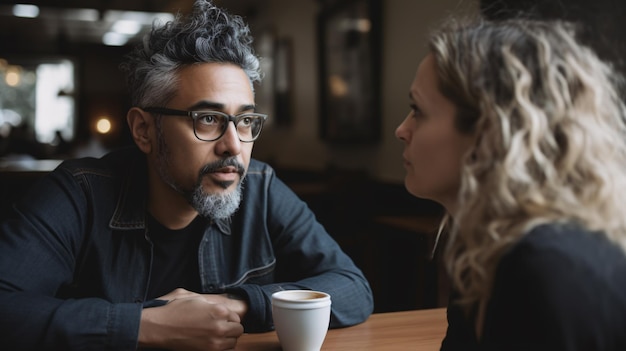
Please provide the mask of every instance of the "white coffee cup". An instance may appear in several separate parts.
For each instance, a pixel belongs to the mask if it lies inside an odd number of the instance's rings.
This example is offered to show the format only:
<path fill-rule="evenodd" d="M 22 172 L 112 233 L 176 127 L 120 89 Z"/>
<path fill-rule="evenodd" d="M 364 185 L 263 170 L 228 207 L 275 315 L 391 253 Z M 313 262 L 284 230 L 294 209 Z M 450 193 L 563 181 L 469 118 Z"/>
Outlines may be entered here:
<path fill-rule="evenodd" d="M 331 299 L 329 294 L 323 292 L 308 290 L 286 290 L 277 292 L 272 295 L 272 306 L 274 325 L 280 341 L 283 351 L 319 351 L 324 341 L 329 327 Z"/>

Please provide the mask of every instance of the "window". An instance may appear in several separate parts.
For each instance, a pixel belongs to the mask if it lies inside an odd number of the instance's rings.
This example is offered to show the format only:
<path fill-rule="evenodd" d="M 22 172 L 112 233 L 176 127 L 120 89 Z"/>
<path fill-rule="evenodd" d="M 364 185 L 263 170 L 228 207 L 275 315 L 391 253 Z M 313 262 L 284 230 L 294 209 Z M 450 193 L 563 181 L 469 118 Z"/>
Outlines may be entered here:
<path fill-rule="evenodd" d="M 65 141 L 74 140 L 76 111 L 75 84 L 75 65 L 71 60 L 62 59 L 39 60 L 35 62 L 27 60 L 21 61 L 11 61 L 4 59 L 0 59 L 0 129 L 3 138 L 8 136 L 13 128 L 23 130 L 18 137 L 24 139 L 31 139 L 26 141 L 44 144 L 56 144 L 61 137 Z"/>

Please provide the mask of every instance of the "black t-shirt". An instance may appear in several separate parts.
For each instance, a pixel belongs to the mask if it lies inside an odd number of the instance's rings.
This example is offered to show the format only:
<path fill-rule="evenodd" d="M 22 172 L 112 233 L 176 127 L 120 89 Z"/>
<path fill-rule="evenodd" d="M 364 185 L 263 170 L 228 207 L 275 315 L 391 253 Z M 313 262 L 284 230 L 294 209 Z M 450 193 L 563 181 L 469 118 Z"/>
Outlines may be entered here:
<path fill-rule="evenodd" d="M 177 230 L 168 229 L 157 221 L 149 214 L 147 214 L 147 221 L 148 235 L 154 246 L 152 268 L 149 283 L 147 299 L 154 299 L 166 294 L 177 288 L 183 288 L 196 292 L 201 292 L 201 285 L 198 258 L 198 247 L 203 235 L 206 222 L 202 217 L 198 216 L 185 228 Z"/>

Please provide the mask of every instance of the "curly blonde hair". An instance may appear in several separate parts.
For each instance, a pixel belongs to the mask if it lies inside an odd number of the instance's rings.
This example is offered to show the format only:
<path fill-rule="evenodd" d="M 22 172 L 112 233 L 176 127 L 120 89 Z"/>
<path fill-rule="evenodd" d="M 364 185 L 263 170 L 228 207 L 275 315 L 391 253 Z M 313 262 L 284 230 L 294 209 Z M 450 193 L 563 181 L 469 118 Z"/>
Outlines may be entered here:
<path fill-rule="evenodd" d="M 592 50 L 577 42 L 574 26 L 565 22 L 517 19 L 494 22 L 475 18 L 469 23 L 450 21 L 430 36 L 430 50 L 435 58 L 440 92 L 457 105 L 456 128 L 463 133 L 476 135 L 476 143 L 463 160 L 458 211 L 455 215 L 446 250 L 446 266 L 461 297 L 459 301 L 465 308 L 486 302 L 489 297 L 497 264 L 505 251 L 533 228 L 541 224 L 562 222 L 576 224 L 606 236 L 626 251 L 626 208 L 626 139 L 625 108 L 617 90 L 616 71 L 596 56 Z"/>

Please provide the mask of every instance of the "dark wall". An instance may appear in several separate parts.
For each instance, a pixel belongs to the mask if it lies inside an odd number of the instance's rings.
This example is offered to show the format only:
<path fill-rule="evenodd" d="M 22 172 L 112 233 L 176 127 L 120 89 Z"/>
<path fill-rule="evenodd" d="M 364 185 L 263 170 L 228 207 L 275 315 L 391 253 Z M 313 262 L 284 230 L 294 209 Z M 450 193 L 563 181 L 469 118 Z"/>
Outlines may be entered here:
<path fill-rule="evenodd" d="M 501 19 L 516 16 L 527 16 L 542 19 L 562 19 L 580 23 L 584 30 L 580 39 L 588 45 L 595 49 L 600 57 L 613 63 L 622 74 L 626 74 L 626 40 L 624 36 L 626 32 L 626 1 L 622 0 L 481 0 L 481 9 L 484 15 L 493 19 Z"/>

